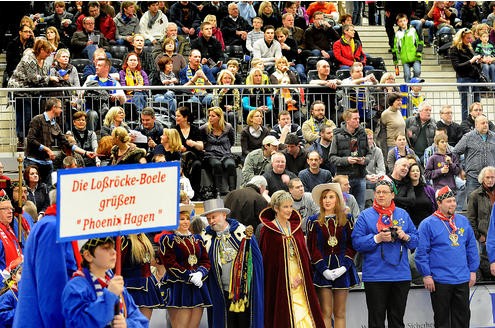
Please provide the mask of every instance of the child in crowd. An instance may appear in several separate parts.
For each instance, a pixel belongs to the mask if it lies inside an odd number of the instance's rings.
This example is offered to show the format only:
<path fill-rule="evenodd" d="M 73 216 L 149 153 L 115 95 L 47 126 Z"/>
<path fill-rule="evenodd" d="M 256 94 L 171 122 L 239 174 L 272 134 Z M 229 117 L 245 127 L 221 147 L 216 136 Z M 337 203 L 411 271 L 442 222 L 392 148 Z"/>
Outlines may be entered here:
<path fill-rule="evenodd" d="M 263 72 L 261 84 L 270 84 L 269 76 L 266 74 L 265 67 L 263 60 L 260 58 L 253 58 L 251 62 L 251 68 L 257 68 L 261 69 L 264 73 Z M 248 76 L 245 84 L 249 85 L 253 84 L 251 80 L 250 81 L 250 76 Z"/>
<path fill-rule="evenodd" d="M 162 85 L 167 86 L 173 86 L 178 83 L 178 80 L 173 72 L 173 63 L 171 58 L 166 56 L 162 56 L 158 61 L 158 65 L 160 70 L 160 81 Z M 155 95 L 154 101 L 166 103 L 168 108 L 169 112 L 174 115 L 177 107 L 177 102 L 175 98 L 175 92 L 171 90 L 167 90 L 164 94 Z"/>
<path fill-rule="evenodd" d="M 481 65 L 482 63 L 482 70 L 485 75 L 489 78 L 491 82 L 495 82 L 495 47 L 493 43 L 489 39 L 489 33 L 486 31 L 480 33 L 480 42 L 477 43 L 475 49 L 475 53 L 482 56 Z"/>
<path fill-rule="evenodd" d="M 232 59 L 227 62 L 227 69 L 233 73 L 235 77 L 235 83 L 233 84 L 239 85 L 243 83 L 241 75 L 239 74 L 240 66 L 239 62 L 235 59 Z"/>
<path fill-rule="evenodd" d="M 13 260 L 5 270 L 0 273 L 3 279 L 4 287 L 0 291 L 0 327 L 12 327 L 16 308 L 18 300 L 18 285 L 21 279 L 22 267 L 22 257 L 20 257 L 15 260 Z"/>
<path fill-rule="evenodd" d="M 422 87 L 421 83 L 425 82 L 425 80 L 420 78 L 415 77 L 411 79 L 409 83 L 413 83 L 414 85 L 410 87 L 409 98 L 409 111 L 412 115 L 416 115 L 418 112 L 418 107 L 422 102 L 426 100 L 424 93 L 421 93 L 422 89 Z"/>
<path fill-rule="evenodd" d="M 420 77 L 421 73 L 421 64 L 423 48 L 424 44 L 422 36 L 420 38 L 418 35 L 415 28 L 409 25 L 407 15 L 403 14 L 398 14 L 397 17 L 396 22 L 399 28 L 395 34 L 394 45 L 392 51 L 394 64 L 397 65 L 399 59 L 403 66 L 404 74 L 404 80 L 407 84 L 411 78 L 411 68 L 412 68 L 414 77 Z"/>
<path fill-rule="evenodd" d="M 86 240 L 80 249 L 82 257 L 82 272 L 77 272 L 75 277 L 67 283 L 62 295 L 62 309 L 66 322 L 66 327 L 80 327 L 84 328 L 93 327 L 148 327 L 149 322 L 139 310 L 125 288 L 123 277 L 119 275 L 114 275 L 111 269 L 115 267 L 116 255 L 114 240 L 109 237 Z"/>
<path fill-rule="evenodd" d="M 253 30 L 252 30 L 247 34 L 246 45 L 247 50 L 251 53 L 253 52 L 253 44 L 258 40 L 264 38 L 264 32 L 261 30 L 263 26 L 263 22 L 262 18 L 258 17 L 254 17 L 256 18 L 253 18 Z"/>

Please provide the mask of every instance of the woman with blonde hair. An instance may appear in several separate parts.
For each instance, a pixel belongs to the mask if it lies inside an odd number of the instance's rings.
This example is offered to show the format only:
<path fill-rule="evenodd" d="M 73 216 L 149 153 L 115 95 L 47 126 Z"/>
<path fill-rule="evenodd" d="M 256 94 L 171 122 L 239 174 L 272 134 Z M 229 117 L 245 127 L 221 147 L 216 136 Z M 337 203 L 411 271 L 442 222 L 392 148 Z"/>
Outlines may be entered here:
<path fill-rule="evenodd" d="M 217 193 L 224 194 L 236 188 L 237 181 L 236 168 L 236 163 L 233 155 L 231 149 L 235 142 L 235 134 L 234 129 L 230 123 L 225 122 L 223 110 L 219 107 L 212 107 L 208 109 L 208 122 L 200 127 L 201 134 L 204 145 L 204 165 L 214 179 L 214 183 Z M 228 189 L 223 184 L 223 177 L 227 175 L 228 185 Z"/>
<path fill-rule="evenodd" d="M 346 328 L 346 304 L 349 288 L 359 283 L 359 279 L 354 262 L 355 251 L 352 245 L 351 235 L 353 227 L 351 222 L 355 221 L 350 214 L 346 214 L 343 195 L 339 183 L 318 184 L 312 191 L 312 196 L 315 203 L 321 208 L 319 213 L 308 218 L 307 231 L 307 243 L 312 263 L 314 267 L 313 282 L 316 288 L 326 328 L 332 327 L 332 318 L 335 328 Z"/>
<path fill-rule="evenodd" d="M 266 88 L 256 87 L 257 86 L 265 85 L 269 84 L 269 79 L 264 73 L 262 69 L 256 67 L 252 68 L 249 74 L 246 79 L 246 85 L 254 85 L 254 88 L 243 88 L 242 100 L 243 114 L 244 119 L 246 119 L 249 112 L 255 109 L 259 109 L 265 114 L 273 111 L 273 106 L 271 90 L 270 88 Z M 266 80 L 263 79 L 266 77 Z"/>
<path fill-rule="evenodd" d="M 225 45 L 222 32 L 218 26 L 217 22 L 217 18 L 215 15 L 209 14 L 207 15 L 206 15 L 203 21 L 204 22 L 208 22 L 213 25 L 212 26 L 212 36 L 219 41 L 222 47 L 222 51 L 226 50 L 225 49 Z M 202 37 L 202 32 L 200 31 L 199 30 L 198 37 Z"/>
<path fill-rule="evenodd" d="M 457 83 L 463 83 L 464 85 L 456 86 L 461 96 L 462 116 L 462 121 L 468 118 L 468 93 L 473 95 L 472 102 L 479 102 L 481 97 L 479 87 L 468 85 L 471 83 L 475 83 L 480 82 L 482 55 L 476 55 L 471 44 L 473 41 L 473 32 L 467 28 L 462 28 L 454 36 L 452 45 L 449 52 L 449 56 L 453 67 L 456 72 Z"/>
<path fill-rule="evenodd" d="M 228 88 L 216 89 L 213 90 L 212 105 L 213 106 L 222 108 L 227 117 L 226 116 L 227 120 L 234 128 L 238 122 L 237 117 L 240 113 L 241 105 L 241 97 L 239 89 L 226 87 Z M 235 78 L 234 74 L 228 69 L 223 69 L 225 70 L 220 71 L 217 78 L 217 85 L 230 85 L 234 84 Z"/>
<path fill-rule="evenodd" d="M 265 277 L 264 319 L 265 327 L 325 327 L 316 293 L 311 278 L 311 264 L 303 232 L 301 228 L 302 220 L 299 212 L 293 209 L 293 199 L 290 193 L 280 190 L 272 193 L 270 206 L 262 211 L 259 216 L 262 226 L 260 233 L 259 246 L 262 254 Z M 277 312 L 281 315 L 273 315 Z"/>
<path fill-rule="evenodd" d="M 269 1 L 263 1 L 260 5 L 258 11 L 258 15 L 263 21 L 263 26 L 267 26 L 270 25 L 274 27 L 275 28 L 282 26 L 282 22 L 281 17 L 279 13 L 275 13 L 271 2 Z"/>
<path fill-rule="evenodd" d="M 128 126 L 125 122 L 125 112 L 123 108 L 119 106 L 115 106 L 110 108 L 106 114 L 100 131 L 101 137 L 106 136 L 112 135 L 112 131 L 117 127 L 122 127 L 128 132 L 130 132 L 130 128 Z"/>
<path fill-rule="evenodd" d="M 263 125 L 263 118 L 264 114 L 262 110 L 258 109 L 253 109 L 247 116 L 246 125 L 241 132 L 241 145 L 242 155 L 244 159 L 249 152 L 253 151 L 253 150 L 262 148 L 262 142 L 265 137 L 269 134 L 270 130 Z"/>
<path fill-rule="evenodd" d="M 180 161 L 181 157 L 182 143 L 181 138 L 177 130 L 169 128 L 165 128 L 161 137 L 161 144 L 156 146 L 153 152 L 153 156 L 160 154 L 164 154 L 166 162 L 173 161 Z"/>
<path fill-rule="evenodd" d="M 111 165 L 126 164 L 135 164 L 139 163 L 143 164 L 146 163 L 146 151 L 138 147 L 130 141 L 130 136 L 127 130 L 120 126 L 114 128 L 112 132 L 112 136 L 114 145 L 111 150 Z"/>
<path fill-rule="evenodd" d="M 154 308 L 163 307 L 164 303 L 161 293 L 158 287 L 158 281 L 151 271 L 151 260 L 155 258 L 155 252 L 151 242 L 144 232 L 137 234 L 131 234 L 121 237 L 122 241 L 121 245 L 122 253 L 121 257 L 122 269 L 122 275 L 124 279 L 124 283 L 126 288 L 133 298 L 136 305 L 140 310 L 143 315 L 150 319 Z"/>

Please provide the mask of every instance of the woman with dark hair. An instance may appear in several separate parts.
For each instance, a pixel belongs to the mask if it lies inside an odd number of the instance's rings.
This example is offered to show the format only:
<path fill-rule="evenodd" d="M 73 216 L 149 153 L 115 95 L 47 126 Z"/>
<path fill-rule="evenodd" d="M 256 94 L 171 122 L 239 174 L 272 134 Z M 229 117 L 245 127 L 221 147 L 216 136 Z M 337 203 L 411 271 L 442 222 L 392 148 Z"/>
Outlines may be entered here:
<path fill-rule="evenodd" d="M 158 61 L 164 56 L 168 57 L 172 59 L 173 66 L 173 70 L 172 70 L 176 77 L 180 76 L 179 75 L 179 71 L 187 66 L 186 60 L 182 55 L 177 53 L 175 41 L 173 38 L 165 38 L 162 47 L 163 53 L 156 56 L 155 61 L 158 66 Z"/>
<path fill-rule="evenodd" d="M 435 192 L 433 188 L 425 183 L 425 180 L 421 173 L 421 169 L 419 164 L 415 163 L 410 166 L 408 176 L 413 189 L 414 189 L 415 199 L 414 210 L 409 211 L 411 219 L 417 228 L 423 219 L 427 217 L 437 209 L 437 204 L 435 198 Z"/>
<path fill-rule="evenodd" d="M 201 173 L 203 152 L 204 146 L 199 128 L 192 124 L 193 118 L 191 111 L 188 107 L 179 107 L 176 112 L 176 124 L 174 128 L 178 131 L 182 144 L 181 152 L 183 153 L 183 171 L 186 177 L 190 179 L 192 187 L 194 190 L 196 197 L 200 196 Z"/>
<path fill-rule="evenodd" d="M 92 152 L 96 152 L 98 147 L 98 143 L 97 136 L 95 132 L 87 129 L 87 114 L 83 111 L 77 111 L 73 116 L 73 123 L 74 129 L 66 133 L 72 134 L 76 142 L 77 146 L 87 151 Z M 94 158 L 86 157 L 85 155 L 84 160 L 85 166 L 100 166 L 100 160 L 98 157 Z"/>
<path fill-rule="evenodd" d="M 125 58 L 122 66 L 122 70 L 119 72 L 120 80 L 120 84 L 123 86 L 148 86 L 150 85 L 147 73 L 143 70 L 141 64 L 140 60 L 138 56 L 135 52 L 129 52 Z M 147 100 L 147 94 L 145 90 L 125 90 L 127 98 L 127 102 L 131 102 L 135 104 L 138 111 L 140 112 L 146 106 Z"/>
<path fill-rule="evenodd" d="M 32 201 L 36 205 L 37 211 L 41 217 L 43 215 L 46 209 L 50 204 L 48 193 L 48 188 L 46 184 L 39 181 L 39 168 L 35 165 L 30 165 L 25 168 L 23 173 L 23 177 L 27 187 L 28 195 L 28 200 Z"/>
<path fill-rule="evenodd" d="M 387 171 L 388 173 L 392 172 L 396 161 L 400 158 L 406 157 L 407 155 L 414 154 L 414 150 L 408 147 L 407 142 L 406 136 L 402 134 L 398 134 L 395 139 L 396 144 L 397 145 L 388 151 L 387 160 Z"/>
<path fill-rule="evenodd" d="M 225 122 L 224 113 L 220 107 L 210 107 L 208 110 L 208 122 L 200 127 L 202 138 L 204 145 L 204 151 L 205 165 L 209 170 L 214 179 L 214 183 L 217 193 L 222 194 L 228 193 L 223 183 L 223 177 L 227 175 L 228 183 L 228 191 L 233 191 L 236 187 L 237 182 L 236 167 L 236 163 L 233 155 L 231 149 L 235 142 L 235 134 L 234 129 L 230 123 Z"/>
<path fill-rule="evenodd" d="M 241 145 L 242 155 L 244 159 L 250 151 L 262 148 L 262 142 L 265 137 L 270 133 L 270 130 L 263 125 L 263 111 L 259 109 L 256 109 L 249 112 L 246 122 L 247 124 L 241 132 Z"/>

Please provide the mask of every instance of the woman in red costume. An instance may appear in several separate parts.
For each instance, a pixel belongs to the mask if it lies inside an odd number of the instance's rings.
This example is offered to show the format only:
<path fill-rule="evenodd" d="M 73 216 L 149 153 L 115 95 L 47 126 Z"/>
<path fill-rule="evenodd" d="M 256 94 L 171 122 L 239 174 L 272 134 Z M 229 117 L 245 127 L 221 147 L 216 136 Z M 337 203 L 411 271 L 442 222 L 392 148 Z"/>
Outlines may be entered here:
<path fill-rule="evenodd" d="M 265 271 L 265 327 L 281 328 L 296 327 L 324 327 L 324 323 L 311 277 L 310 262 L 301 226 L 301 215 L 292 208 L 293 200 L 290 194 L 285 191 L 276 191 L 271 198 L 270 207 L 260 212 L 260 219 L 263 225 L 260 234 L 260 247 L 263 258 L 263 263 Z"/>

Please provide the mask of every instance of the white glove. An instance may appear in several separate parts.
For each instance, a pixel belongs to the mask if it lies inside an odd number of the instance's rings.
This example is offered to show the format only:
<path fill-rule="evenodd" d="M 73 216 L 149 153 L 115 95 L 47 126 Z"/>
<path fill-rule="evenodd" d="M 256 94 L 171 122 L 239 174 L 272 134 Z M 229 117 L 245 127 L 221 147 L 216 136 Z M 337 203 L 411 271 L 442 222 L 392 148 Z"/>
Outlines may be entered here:
<path fill-rule="evenodd" d="M 203 276 L 201 272 L 198 271 L 190 274 L 190 282 L 192 283 L 199 288 L 201 288 L 203 284 L 202 279 Z"/>
<path fill-rule="evenodd" d="M 341 276 L 347 271 L 346 267 L 343 266 L 339 267 L 339 268 L 331 270 L 327 269 L 323 272 L 323 276 L 328 280 L 333 281 Z"/>
<path fill-rule="evenodd" d="M 322 273 L 325 278 L 325 279 L 333 281 L 334 280 L 332 272 L 333 270 L 326 269 L 326 271 L 325 269 L 323 273 Z"/>

